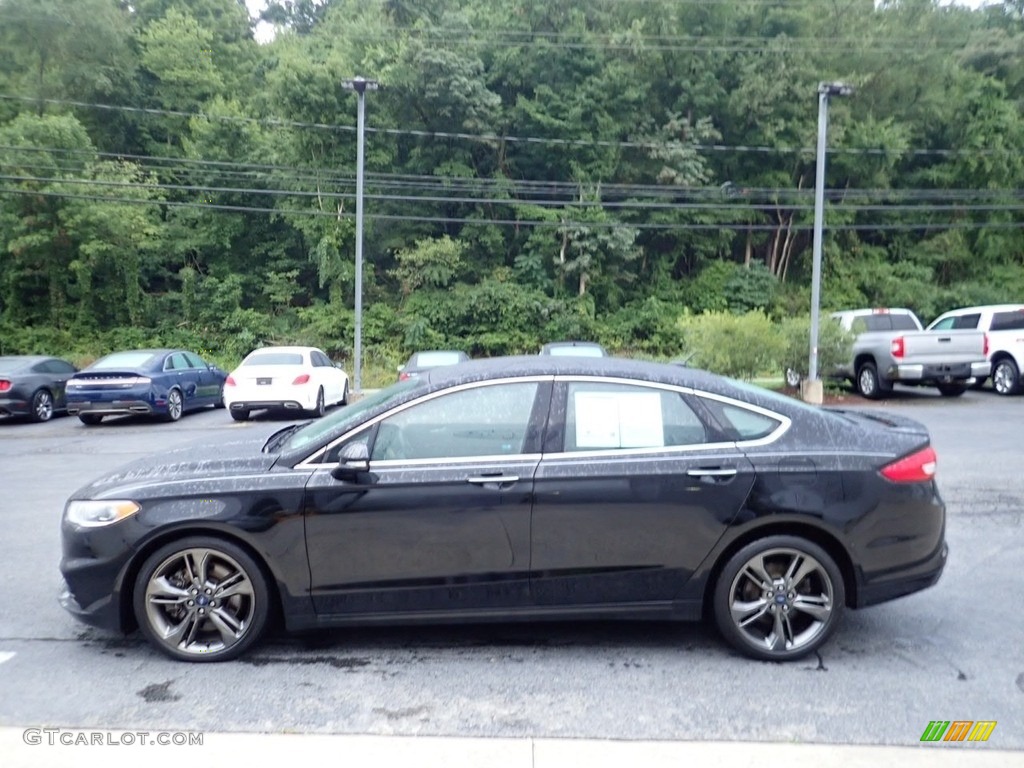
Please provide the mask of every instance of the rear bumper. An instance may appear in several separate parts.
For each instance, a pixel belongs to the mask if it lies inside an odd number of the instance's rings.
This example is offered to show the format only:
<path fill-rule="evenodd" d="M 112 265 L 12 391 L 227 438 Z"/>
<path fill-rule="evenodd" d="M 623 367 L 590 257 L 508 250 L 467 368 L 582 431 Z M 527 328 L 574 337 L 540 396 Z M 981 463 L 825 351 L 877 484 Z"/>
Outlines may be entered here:
<path fill-rule="evenodd" d="M 306 407 L 297 401 L 291 400 L 282 401 L 254 400 L 250 401 L 233 401 L 226 404 L 227 408 L 232 411 L 273 410 L 301 410 Z"/>
<path fill-rule="evenodd" d="M 31 405 L 28 401 L 15 398 L 0 398 L 0 417 L 21 416 L 30 415 L 31 411 Z"/>
<path fill-rule="evenodd" d="M 69 415 L 77 415 L 81 413 L 99 415 L 140 414 L 154 414 L 154 408 L 150 402 L 142 400 L 114 400 L 112 401 L 78 401 L 69 403 L 67 408 Z"/>
<path fill-rule="evenodd" d="M 864 607 L 881 603 L 931 587 L 938 581 L 945 567 L 948 557 L 948 546 L 944 541 L 941 548 L 928 560 L 914 567 L 861 586 L 858 592 L 857 607 Z"/>
<path fill-rule="evenodd" d="M 973 378 L 985 378 L 990 374 L 991 364 L 987 361 L 969 363 L 943 364 L 898 364 L 891 366 L 886 373 L 887 378 L 894 381 L 926 381 L 949 382 L 966 381 Z"/>

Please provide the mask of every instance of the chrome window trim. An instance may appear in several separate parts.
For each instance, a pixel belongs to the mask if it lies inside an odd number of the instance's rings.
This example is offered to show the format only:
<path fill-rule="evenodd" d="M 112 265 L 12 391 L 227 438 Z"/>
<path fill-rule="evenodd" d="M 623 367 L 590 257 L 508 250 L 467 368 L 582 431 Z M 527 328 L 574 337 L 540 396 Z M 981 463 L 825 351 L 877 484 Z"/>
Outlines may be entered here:
<path fill-rule="evenodd" d="M 507 377 L 469 382 L 428 393 L 400 405 L 383 413 L 347 432 L 311 454 L 295 465 L 295 469 L 331 467 L 336 465 L 330 462 L 324 463 L 317 460 L 328 453 L 337 445 L 350 439 L 371 428 L 381 421 L 416 405 L 424 403 L 442 396 L 466 390 L 510 383 L 538 383 L 551 382 L 555 376 L 548 374 L 513 377 Z M 466 457 L 445 457 L 440 459 L 392 460 L 371 462 L 371 466 L 419 465 L 440 463 L 453 464 L 469 461 L 477 463 L 487 458 L 493 464 L 495 457 L 464 456 Z M 516 457 L 528 456 L 528 454 L 505 454 L 500 456 L 504 461 Z"/>
<path fill-rule="evenodd" d="M 380 469 L 426 467 L 433 465 L 442 465 L 453 470 L 466 465 L 474 465 L 503 463 L 512 464 L 518 462 L 538 462 L 543 458 L 543 454 L 538 453 L 532 454 L 503 454 L 484 456 L 472 456 L 466 457 L 393 460 L 378 460 L 369 462 L 371 469 L 376 468 Z M 498 482 L 502 478 L 496 477 L 491 482 Z M 321 468 L 334 465 L 316 465 Z"/>

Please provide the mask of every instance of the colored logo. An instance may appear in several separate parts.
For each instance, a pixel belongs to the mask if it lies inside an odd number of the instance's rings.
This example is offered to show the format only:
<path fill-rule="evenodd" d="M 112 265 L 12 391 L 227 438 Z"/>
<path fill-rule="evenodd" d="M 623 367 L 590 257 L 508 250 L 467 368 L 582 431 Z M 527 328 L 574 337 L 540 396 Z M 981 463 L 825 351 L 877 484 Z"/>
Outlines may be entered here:
<path fill-rule="evenodd" d="M 988 741 L 998 721 L 930 721 L 920 739 L 923 742 L 934 742 L 941 741 L 952 742 L 975 741 Z"/>

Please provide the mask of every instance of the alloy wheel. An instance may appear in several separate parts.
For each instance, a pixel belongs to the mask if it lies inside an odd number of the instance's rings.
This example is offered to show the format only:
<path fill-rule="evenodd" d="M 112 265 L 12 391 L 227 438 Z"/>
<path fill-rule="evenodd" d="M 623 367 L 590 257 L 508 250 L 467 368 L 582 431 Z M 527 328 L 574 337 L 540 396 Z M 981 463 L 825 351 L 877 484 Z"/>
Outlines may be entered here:
<path fill-rule="evenodd" d="M 166 417 L 168 421 L 174 422 L 180 420 L 183 410 L 182 397 L 180 391 L 176 389 L 172 389 L 168 394 L 167 399 L 167 412 Z"/>
<path fill-rule="evenodd" d="M 34 422 L 44 422 L 49 420 L 53 417 L 54 407 L 53 398 L 47 390 L 38 390 L 33 396 L 31 408 L 31 417 Z"/>
<path fill-rule="evenodd" d="M 211 661 L 235 657 L 256 640 L 266 622 L 267 610 L 267 593 L 264 580 L 255 564 L 240 550 L 223 542 L 198 540 L 190 545 L 173 546 L 157 553 L 142 570 L 136 590 L 136 615 L 145 634 L 162 651 L 176 658 L 201 661 Z"/>
<path fill-rule="evenodd" d="M 740 551 L 724 570 L 717 590 L 715 608 L 720 628 L 733 645 L 748 655 L 767 660 L 786 660 L 801 657 L 813 651 L 828 638 L 842 613 L 844 598 L 842 579 L 834 562 L 824 551 L 810 542 L 788 537 L 775 537 L 777 541 L 756 542 Z"/>
<path fill-rule="evenodd" d="M 992 374 L 993 387 L 998 394 L 1003 395 L 1010 395 L 1016 392 L 1018 384 L 1019 373 L 1015 364 L 1010 360 L 1001 360 L 996 366 Z"/>

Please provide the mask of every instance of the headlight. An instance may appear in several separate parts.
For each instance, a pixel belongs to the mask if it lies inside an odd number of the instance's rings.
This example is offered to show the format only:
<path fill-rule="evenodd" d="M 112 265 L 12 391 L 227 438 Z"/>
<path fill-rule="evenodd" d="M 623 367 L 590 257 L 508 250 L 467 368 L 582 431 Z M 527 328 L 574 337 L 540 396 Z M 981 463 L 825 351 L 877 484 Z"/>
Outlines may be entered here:
<path fill-rule="evenodd" d="M 92 500 L 82 501 L 69 501 L 65 511 L 65 516 L 68 521 L 80 527 L 99 527 L 109 525 L 131 516 L 138 512 L 140 507 L 137 503 L 127 500 Z"/>

